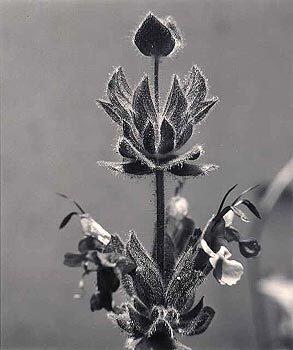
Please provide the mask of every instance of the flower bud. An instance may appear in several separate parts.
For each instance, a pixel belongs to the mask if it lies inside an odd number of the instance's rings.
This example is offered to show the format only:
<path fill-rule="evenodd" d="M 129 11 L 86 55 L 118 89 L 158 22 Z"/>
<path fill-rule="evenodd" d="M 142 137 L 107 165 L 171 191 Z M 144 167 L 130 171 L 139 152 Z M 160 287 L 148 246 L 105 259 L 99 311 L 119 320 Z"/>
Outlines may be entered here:
<path fill-rule="evenodd" d="M 150 13 L 145 19 L 140 26 L 137 31 L 134 38 L 134 43 L 138 48 L 143 55 L 148 56 L 168 56 L 173 50 L 175 46 L 176 42 L 174 34 L 179 32 L 173 29 L 175 26 L 173 22 L 171 30 L 152 14 Z"/>

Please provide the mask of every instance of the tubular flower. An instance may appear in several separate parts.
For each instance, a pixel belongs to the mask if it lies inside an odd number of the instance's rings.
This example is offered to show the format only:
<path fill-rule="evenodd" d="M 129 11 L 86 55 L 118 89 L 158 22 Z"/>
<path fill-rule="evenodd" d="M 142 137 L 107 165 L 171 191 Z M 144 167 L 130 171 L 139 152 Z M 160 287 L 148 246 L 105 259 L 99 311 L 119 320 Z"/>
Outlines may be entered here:
<path fill-rule="evenodd" d="M 188 151 L 182 154 L 177 153 L 192 136 L 194 127 L 205 118 L 208 112 L 217 102 L 217 98 L 206 99 L 207 91 L 206 80 L 198 68 L 193 67 L 186 82 L 181 86 L 178 76 L 174 75 L 172 86 L 162 113 L 156 111 L 150 91 L 149 80 L 146 75 L 133 92 L 130 88 L 121 67 L 115 70 L 109 82 L 107 91 L 109 102 L 98 100 L 97 102 L 120 127 L 123 136 L 119 138 L 117 148 L 124 161 L 116 163 L 112 162 L 98 162 L 99 165 L 105 166 L 115 171 L 127 173 L 133 175 L 141 175 L 150 174 L 158 170 L 164 170 L 179 176 L 194 176 L 203 175 L 217 167 L 208 163 L 203 165 L 194 164 L 194 161 L 200 157 L 203 152 L 201 145 L 195 145 Z"/>

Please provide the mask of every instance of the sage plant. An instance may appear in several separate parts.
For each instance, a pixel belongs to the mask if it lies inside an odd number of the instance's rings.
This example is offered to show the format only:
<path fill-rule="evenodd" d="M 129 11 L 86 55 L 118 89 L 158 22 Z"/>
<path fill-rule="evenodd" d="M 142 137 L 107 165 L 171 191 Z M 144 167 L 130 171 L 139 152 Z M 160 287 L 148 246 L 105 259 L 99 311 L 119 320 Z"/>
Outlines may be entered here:
<path fill-rule="evenodd" d="M 120 162 L 101 161 L 97 164 L 106 167 L 112 171 L 143 178 L 150 176 L 155 178 L 156 214 L 153 250 L 149 254 L 139 240 L 136 233 L 131 230 L 127 241 L 123 242 L 119 235 L 110 233 L 95 221 L 77 202 L 73 201 L 77 209 L 66 216 L 59 227 L 64 228 L 73 216 L 79 217 L 83 236 L 78 244 L 78 253 L 66 253 L 64 264 L 71 267 L 81 267 L 82 275 L 75 298 L 82 297 L 84 290 L 84 278 L 93 272 L 96 276 L 96 288 L 90 300 L 91 311 L 104 309 L 109 312 L 109 317 L 128 335 L 127 346 L 134 350 L 153 349 L 188 349 L 177 340 L 178 335 L 194 336 L 206 331 L 215 314 L 211 307 L 205 305 L 203 296 L 198 295 L 198 288 L 211 272 L 221 285 L 234 285 L 241 277 L 244 268 L 241 263 L 232 259 L 227 244 L 233 241 L 238 243 L 241 254 L 248 258 L 257 256 L 261 248 L 256 239 L 244 237 L 232 224 L 233 216 L 240 217 L 244 222 L 249 220 L 240 207 L 246 206 L 255 216 L 260 217 L 255 206 L 245 196 L 252 188 L 245 191 L 229 204 L 225 203 L 234 186 L 226 193 L 216 212 L 203 228 L 196 227 L 188 212 L 188 202 L 182 195 L 183 182 L 186 177 L 204 176 L 218 167 L 212 164 L 202 164 L 196 163 L 203 153 L 202 145 L 195 145 L 185 152 L 180 151 L 191 138 L 194 130 L 218 101 L 216 97 L 209 97 L 206 78 L 198 67 L 194 66 L 183 80 L 174 74 L 168 98 L 163 106 L 159 96 L 159 65 L 182 46 L 182 37 L 173 19 L 169 17 L 163 21 L 150 13 L 136 31 L 133 42 L 137 49 L 153 63 L 153 76 L 145 75 L 133 90 L 128 83 L 122 67 L 115 69 L 107 85 L 107 101 L 98 99 L 97 103 L 108 114 L 118 127 L 119 133 L 117 151 L 122 157 Z M 165 209 L 165 173 L 170 173 L 179 178 L 179 184 Z M 126 300 L 120 305 L 115 304 L 115 292 L 120 288 L 126 292 Z"/>

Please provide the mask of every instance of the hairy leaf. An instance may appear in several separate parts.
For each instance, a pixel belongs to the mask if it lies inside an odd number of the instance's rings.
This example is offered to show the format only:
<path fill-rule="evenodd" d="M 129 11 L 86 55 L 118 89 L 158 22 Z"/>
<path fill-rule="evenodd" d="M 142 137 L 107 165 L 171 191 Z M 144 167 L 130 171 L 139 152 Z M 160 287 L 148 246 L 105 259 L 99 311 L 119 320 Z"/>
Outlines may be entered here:
<path fill-rule="evenodd" d="M 162 304 L 164 292 L 163 283 L 159 272 L 157 266 L 153 260 L 148 254 L 138 240 L 136 234 L 132 232 L 129 240 L 126 246 L 126 249 L 128 253 L 133 259 L 137 266 L 136 271 L 132 275 L 135 289 L 137 290 L 138 296 L 143 302 L 148 307 L 152 305 L 158 305 Z"/>
<path fill-rule="evenodd" d="M 168 153 L 172 151 L 174 147 L 175 133 L 175 132 L 171 124 L 165 119 L 164 118 L 160 128 L 160 141 L 158 149 L 158 153 L 163 154 Z"/>
<path fill-rule="evenodd" d="M 140 133 L 142 135 L 149 120 L 153 122 L 153 123 L 157 123 L 157 117 L 154 105 L 151 97 L 147 75 L 139 84 L 136 89 L 133 96 L 133 101 L 132 105 L 135 113 L 133 117 L 134 117 L 134 121 L 135 125 Z"/>
<path fill-rule="evenodd" d="M 219 167 L 215 166 L 217 165 L 211 164 L 197 165 L 193 164 L 185 163 L 181 165 L 179 164 L 174 166 L 173 165 L 169 171 L 173 174 L 179 176 L 189 176 L 196 177 L 202 175 L 206 175 L 211 171 L 215 170 Z"/>
<path fill-rule="evenodd" d="M 151 154 L 154 154 L 156 150 L 156 142 L 155 131 L 152 123 L 150 122 L 148 122 L 143 135 L 143 143 L 145 150 Z"/>

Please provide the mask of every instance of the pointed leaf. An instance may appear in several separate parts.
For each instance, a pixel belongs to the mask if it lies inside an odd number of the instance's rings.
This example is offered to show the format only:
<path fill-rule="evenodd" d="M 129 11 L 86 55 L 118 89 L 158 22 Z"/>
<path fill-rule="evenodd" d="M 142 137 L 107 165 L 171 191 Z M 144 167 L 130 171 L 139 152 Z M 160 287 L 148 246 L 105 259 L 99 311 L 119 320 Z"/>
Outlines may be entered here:
<path fill-rule="evenodd" d="M 194 66 L 193 66 L 191 70 L 187 87 L 185 87 L 186 91 L 185 92 L 186 97 L 189 103 L 191 103 L 195 105 L 202 101 L 206 97 L 207 89 L 205 78 L 198 68 Z"/>
<path fill-rule="evenodd" d="M 156 150 L 155 141 L 156 143 L 155 132 L 154 128 L 151 122 L 148 122 L 148 123 L 145 129 L 143 137 L 143 143 L 145 150 L 151 154 L 154 154 Z"/>
<path fill-rule="evenodd" d="M 187 108 L 187 102 L 178 80 L 178 78 L 175 74 L 173 81 L 172 87 L 170 92 L 168 98 L 163 115 L 172 124 L 176 130 L 178 129 L 181 123 L 184 114 Z"/>
<path fill-rule="evenodd" d="M 175 134 L 175 132 L 171 124 L 165 119 L 164 118 L 160 128 L 160 141 L 158 149 L 158 153 L 163 154 L 171 152 L 174 148 Z"/>
<path fill-rule="evenodd" d="M 192 321 L 197 317 L 199 313 L 202 309 L 203 307 L 203 303 L 204 297 L 202 297 L 198 303 L 189 311 L 180 316 L 179 322 L 181 326 L 182 325 L 188 323 Z"/>
<path fill-rule="evenodd" d="M 188 160 L 194 160 L 198 159 L 203 152 L 203 149 L 201 145 L 195 145 L 188 151 L 180 155 L 176 156 L 170 160 L 161 163 L 162 170 L 163 169 L 169 169 L 174 166 L 179 165 L 180 165 Z"/>
<path fill-rule="evenodd" d="M 186 324 L 186 327 L 179 328 L 178 332 L 182 335 L 186 335 L 191 336 L 200 334 L 206 331 L 206 330 L 210 324 L 215 314 L 215 312 L 211 307 L 207 306 L 200 311 L 199 315 L 195 318 L 193 322 L 189 323 Z"/>
<path fill-rule="evenodd" d="M 142 135 L 147 125 L 148 121 L 151 121 L 156 124 L 157 122 L 157 117 L 154 105 L 151 97 L 147 75 L 139 84 L 136 89 L 133 96 L 133 101 L 132 105 L 135 113 L 134 118 L 134 122 L 137 128 L 141 135 Z"/>
<path fill-rule="evenodd" d="M 136 270 L 132 275 L 134 283 L 134 287 L 138 290 L 138 287 L 143 294 L 142 296 L 139 292 L 138 296 L 146 306 L 157 305 L 162 304 L 164 292 L 162 279 L 155 263 L 153 260 L 144 249 L 137 238 L 136 234 L 132 232 L 129 240 L 126 246 L 126 249 L 128 253 L 133 259 L 137 266 Z"/>
<path fill-rule="evenodd" d="M 143 315 L 138 312 L 131 304 L 127 304 L 127 306 L 130 318 L 133 325 L 136 330 L 141 333 L 144 334 L 147 332 L 151 324 L 149 319 Z"/>
<path fill-rule="evenodd" d="M 169 171 L 173 174 L 179 176 L 189 176 L 196 177 L 200 175 L 206 175 L 211 171 L 215 170 L 219 167 L 215 166 L 217 165 L 211 164 L 197 165 L 193 164 L 185 163 L 182 165 L 178 165 L 172 166 L 170 170 Z"/>
<path fill-rule="evenodd" d="M 131 120 L 131 116 L 128 110 L 131 106 L 127 104 L 127 100 L 124 99 L 119 90 L 119 85 L 117 75 L 117 71 L 115 71 L 112 76 L 108 83 L 107 90 L 108 97 L 114 109 L 115 113 L 119 115 L 119 117 L 123 120 L 129 121 Z"/>
<path fill-rule="evenodd" d="M 181 133 L 177 136 L 176 137 L 176 149 L 178 149 L 182 147 L 191 137 L 193 133 L 193 123 L 191 122 L 189 123 L 188 123 Z"/>
<path fill-rule="evenodd" d="M 190 121 L 195 125 L 202 121 L 205 117 L 209 111 L 218 101 L 219 100 L 215 99 L 213 100 L 205 101 L 200 103 L 195 109 L 196 110 L 191 110 L 190 115 L 191 113 Z"/>
<path fill-rule="evenodd" d="M 175 271 L 169 284 L 167 288 L 165 300 L 166 299 L 167 305 L 173 307 L 180 312 L 184 307 L 190 295 L 203 281 L 205 276 L 201 271 L 196 271 L 197 255 L 197 251 L 198 251 L 196 247 L 191 247 L 188 251 L 183 254 L 179 260 L 175 268 Z"/>
<path fill-rule="evenodd" d="M 97 106 L 101 106 L 114 122 L 115 122 L 119 125 L 121 125 L 121 119 L 117 112 L 111 103 L 105 101 L 99 100 L 96 101 Z"/>
<path fill-rule="evenodd" d="M 59 229 L 60 229 L 64 228 L 74 215 L 78 215 L 78 213 L 76 212 L 72 212 L 68 214 L 62 221 L 59 227 Z"/>

